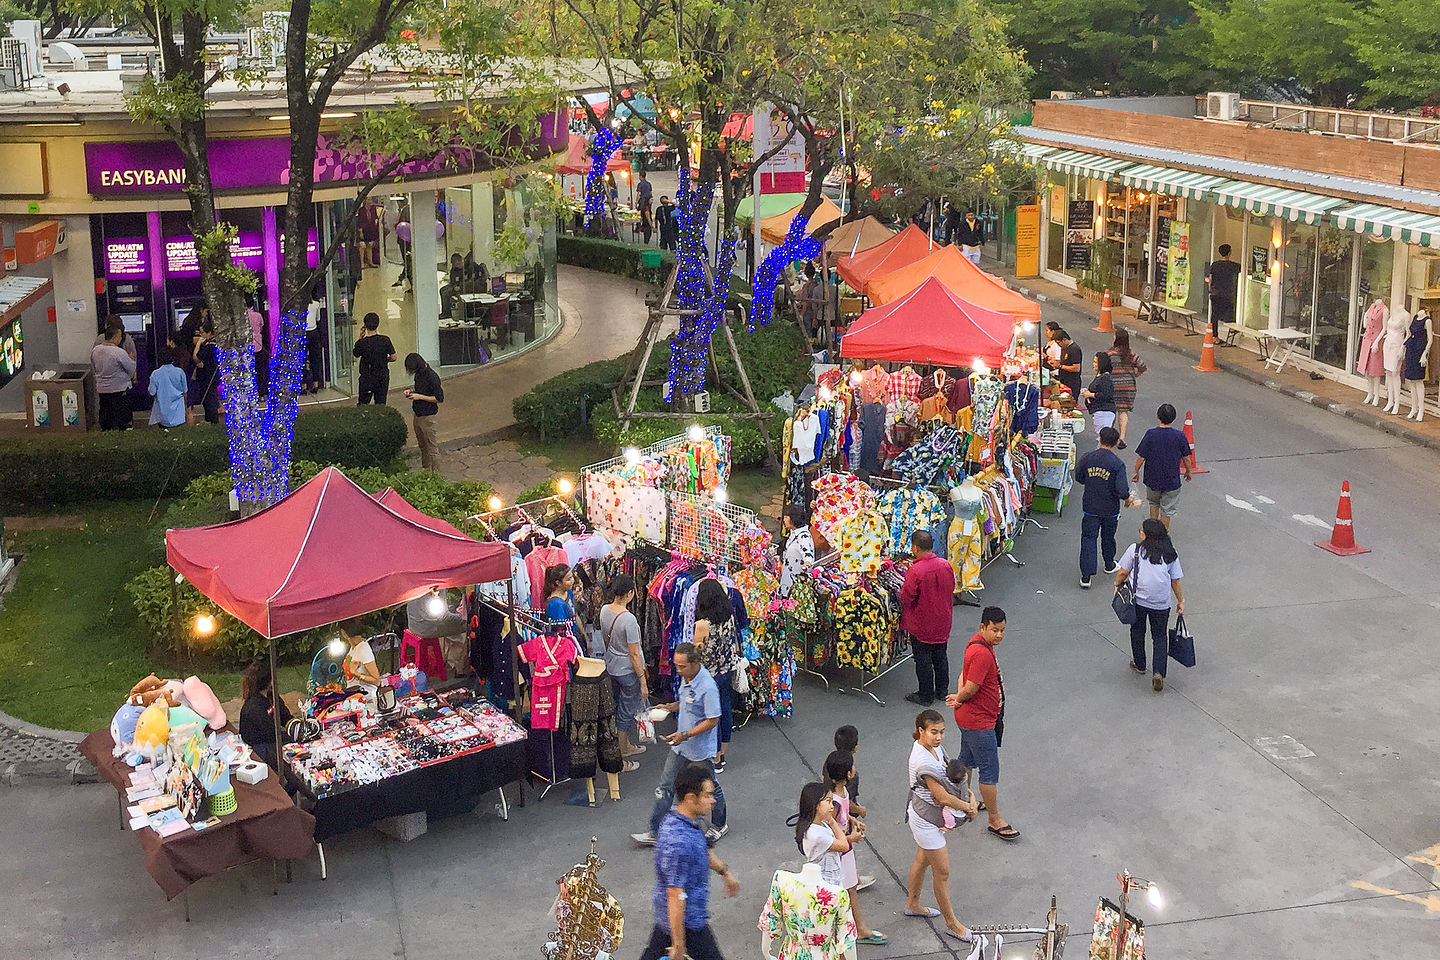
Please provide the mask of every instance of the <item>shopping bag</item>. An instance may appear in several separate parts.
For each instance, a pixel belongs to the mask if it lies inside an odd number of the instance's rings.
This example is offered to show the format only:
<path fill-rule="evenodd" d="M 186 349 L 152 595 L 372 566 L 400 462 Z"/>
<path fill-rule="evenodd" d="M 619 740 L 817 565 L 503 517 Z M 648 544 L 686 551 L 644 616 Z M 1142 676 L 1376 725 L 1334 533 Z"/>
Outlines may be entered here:
<path fill-rule="evenodd" d="M 1136 575 L 1133 569 L 1130 576 L 1117 587 L 1112 602 L 1112 607 L 1117 617 L 1122 624 L 1131 625 L 1136 622 L 1137 612 L 1135 602 L 1135 587 Z M 1139 557 L 1137 549 L 1136 564 L 1138 568 Z"/>
<path fill-rule="evenodd" d="M 1196 656 L 1193 637 L 1189 631 L 1183 615 L 1179 615 L 1175 624 L 1169 631 L 1168 646 L 1169 656 L 1185 667 L 1192 668 L 1196 665 Z"/>
<path fill-rule="evenodd" d="M 641 717 L 636 719 L 637 731 L 637 738 L 639 743 L 656 743 L 655 728 L 654 722 L 645 717 Z"/>

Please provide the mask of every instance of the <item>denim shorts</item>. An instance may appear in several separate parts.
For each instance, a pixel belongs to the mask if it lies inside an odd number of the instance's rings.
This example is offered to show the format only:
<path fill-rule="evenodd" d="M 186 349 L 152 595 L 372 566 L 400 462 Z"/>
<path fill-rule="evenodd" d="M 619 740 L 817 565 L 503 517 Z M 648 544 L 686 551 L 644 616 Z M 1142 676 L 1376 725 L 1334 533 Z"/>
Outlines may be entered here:
<path fill-rule="evenodd" d="M 978 782 L 983 785 L 994 785 L 998 783 L 999 771 L 999 760 L 997 743 L 994 729 L 973 730 L 961 727 L 960 731 L 961 737 L 961 746 L 958 758 L 963 765 L 978 770 Z"/>
<path fill-rule="evenodd" d="M 635 721 L 647 705 L 645 698 L 641 696 L 640 679 L 635 673 L 621 675 L 611 675 L 611 680 L 615 703 L 615 720 L 620 730 L 632 735 L 636 732 Z"/>

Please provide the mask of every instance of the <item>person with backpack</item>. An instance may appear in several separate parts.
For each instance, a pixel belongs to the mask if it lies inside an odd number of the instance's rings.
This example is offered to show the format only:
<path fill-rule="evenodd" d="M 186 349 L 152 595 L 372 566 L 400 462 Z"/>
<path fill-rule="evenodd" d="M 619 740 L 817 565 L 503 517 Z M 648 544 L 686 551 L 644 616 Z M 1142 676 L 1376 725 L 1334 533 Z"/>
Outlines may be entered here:
<path fill-rule="evenodd" d="M 1151 518 L 1143 521 L 1140 528 L 1141 540 L 1129 547 L 1121 559 L 1115 581 L 1116 590 L 1130 577 L 1134 577 L 1136 618 L 1130 626 L 1132 653 L 1131 669 L 1142 676 L 1146 671 L 1145 633 L 1148 622 L 1153 645 L 1152 689 L 1157 692 L 1163 691 L 1168 655 L 1168 628 L 1172 594 L 1177 615 L 1184 615 L 1184 601 L 1181 582 L 1183 575 L 1178 557 L 1166 527 L 1160 520 Z"/>

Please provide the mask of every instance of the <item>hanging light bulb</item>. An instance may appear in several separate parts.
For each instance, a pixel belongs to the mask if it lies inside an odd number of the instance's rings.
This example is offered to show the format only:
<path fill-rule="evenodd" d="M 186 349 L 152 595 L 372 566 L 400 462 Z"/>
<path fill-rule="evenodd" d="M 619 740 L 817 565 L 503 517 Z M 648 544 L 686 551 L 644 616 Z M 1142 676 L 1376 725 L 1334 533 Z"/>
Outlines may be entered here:
<path fill-rule="evenodd" d="M 446 611 L 445 602 L 442 596 L 438 594 L 433 594 L 427 599 L 425 607 L 427 613 L 432 617 L 441 617 Z"/>
<path fill-rule="evenodd" d="M 499 511 L 503 506 L 503 500 L 497 495 L 492 494 L 489 498 L 487 504 L 491 511 Z"/>
<path fill-rule="evenodd" d="M 1164 898 L 1157 884 L 1151 882 L 1148 889 L 1147 898 L 1152 907 L 1159 909 L 1164 906 Z"/>
<path fill-rule="evenodd" d="M 728 495 L 727 490 L 723 487 L 717 487 L 713 492 L 713 497 L 716 502 L 722 504 L 726 503 L 728 500 Z"/>
<path fill-rule="evenodd" d="M 861 371 L 857 370 L 853 370 L 849 377 L 850 382 L 853 386 L 858 387 L 863 383 L 863 375 Z"/>
<path fill-rule="evenodd" d="M 638 448 L 630 447 L 623 451 L 627 463 L 633 466 L 639 463 L 641 459 L 641 454 Z"/>
<path fill-rule="evenodd" d="M 820 400 L 824 402 L 828 402 L 833 398 L 833 394 L 828 386 L 829 385 L 823 385 L 819 388 L 818 395 Z"/>
<path fill-rule="evenodd" d="M 697 443 L 704 439 L 705 433 L 703 427 L 698 424 L 692 424 L 687 430 L 687 436 L 690 441 Z"/>
<path fill-rule="evenodd" d="M 337 637 L 327 643 L 327 652 L 336 657 L 344 655 L 348 650 L 348 646 L 343 638 Z"/>
<path fill-rule="evenodd" d="M 197 635 L 202 636 L 208 636 L 212 634 L 215 628 L 215 623 L 213 617 L 207 613 L 202 613 L 196 616 L 194 624 L 194 630 Z"/>
<path fill-rule="evenodd" d="M 574 487 L 572 481 L 565 477 L 560 477 L 556 483 L 556 489 L 559 494 L 563 496 L 569 496 L 573 491 Z"/>

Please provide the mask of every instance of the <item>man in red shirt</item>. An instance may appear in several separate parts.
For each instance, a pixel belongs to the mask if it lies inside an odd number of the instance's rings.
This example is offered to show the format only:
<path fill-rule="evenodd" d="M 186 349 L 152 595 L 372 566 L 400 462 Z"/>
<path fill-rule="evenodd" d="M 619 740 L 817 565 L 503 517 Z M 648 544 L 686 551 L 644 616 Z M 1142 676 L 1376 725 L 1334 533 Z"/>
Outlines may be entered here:
<path fill-rule="evenodd" d="M 1007 617 L 1002 608 L 991 606 L 983 609 L 979 631 L 967 643 L 957 692 L 946 697 L 946 704 L 955 710 L 955 718 L 961 734 L 961 746 L 958 758 L 966 768 L 978 768 L 979 791 L 983 801 L 981 809 L 988 810 L 989 832 L 1007 841 L 1017 840 L 1020 835 L 999 813 L 997 803 L 1000 732 L 1003 728 L 1004 688 L 994 649 L 1004 638 Z"/>
<path fill-rule="evenodd" d="M 949 562 L 933 553 L 933 538 L 927 530 L 916 530 L 911 537 L 911 553 L 915 559 L 906 573 L 901 592 L 901 627 L 913 636 L 912 648 L 919 689 L 904 699 L 925 707 L 944 696 L 949 687 L 948 643 L 952 625 L 953 598 L 955 583 L 954 572 Z"/>

